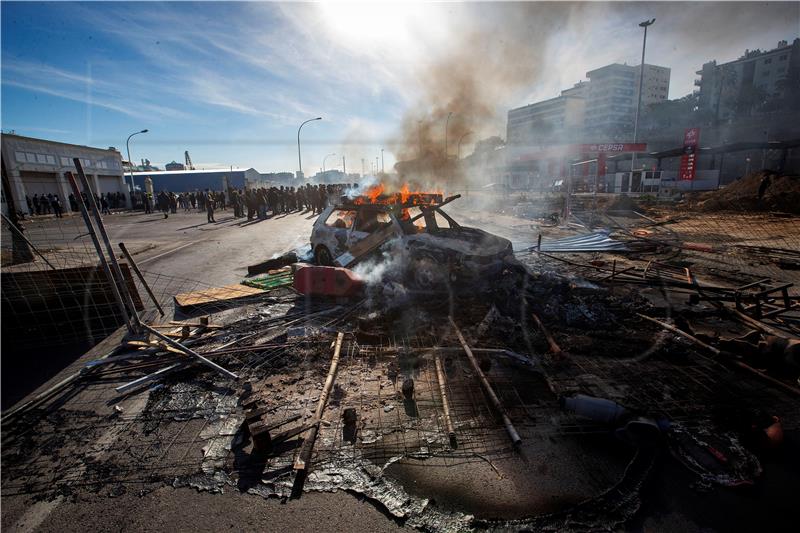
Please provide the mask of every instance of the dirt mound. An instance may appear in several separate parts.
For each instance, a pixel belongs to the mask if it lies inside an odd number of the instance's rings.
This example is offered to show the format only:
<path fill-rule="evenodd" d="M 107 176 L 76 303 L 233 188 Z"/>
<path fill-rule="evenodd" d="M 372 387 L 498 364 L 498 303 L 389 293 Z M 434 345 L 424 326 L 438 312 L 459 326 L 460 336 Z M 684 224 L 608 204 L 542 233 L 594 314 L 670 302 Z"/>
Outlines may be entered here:
<path fill-rule="evenodd" d="M 697 205 L 701 211 L 779 211 L 800 214 L 800 176 L 782 176 L 766 171 L 762 171 L 748 175 L 727 186 L 722 189 L 705 194 Z"/>

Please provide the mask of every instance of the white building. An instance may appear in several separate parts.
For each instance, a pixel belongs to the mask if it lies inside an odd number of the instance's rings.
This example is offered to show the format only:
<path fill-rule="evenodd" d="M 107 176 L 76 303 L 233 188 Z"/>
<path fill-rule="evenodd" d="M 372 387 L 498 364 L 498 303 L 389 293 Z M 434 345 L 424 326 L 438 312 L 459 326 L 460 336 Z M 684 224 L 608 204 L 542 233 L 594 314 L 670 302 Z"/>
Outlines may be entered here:
<path fill-rule="evenodd" d="M 121 155 L 115 148 L 103 149 L 27 137 L 14 134 L 2 134 L 2 157 L 17 210 L 28 212 L 26 196 L 32 198 L 36 193 L 40 196 L 49 194 L 58 195 L 65 210 L 69 212 L 68 198 L 72 191 L 65 176 L 67 171 L 75 173 L 73 158 L 80 158 L 83 169 L 95 194 L 124 193 L 127 205 L 131 205 L 128 190 L 124 180 Z M 4 197 L 2 209 L 7 213 Z"/>
<path fill-rule="evenodd" d="M 621 64 L 612 64 L 587 72 L 589 80 L 584 118 L 584 139 L 588 142 L 619 141 L 632 140 L 632 136 L 638 97 L 639 78 L 641 66 L 632 66 Z M 650 104 L 666 101 L 669 94 L 670 68 L 645 64 L 642 85 L 642 108 Z"/>
<path fill-rule="evenodd" d="M 796 38 L 791 45 L 786 41 L 779 41 L 777 47 L 769 51 L 747 50 L 740 58 L 726 63 L 718 64 L 714 61 L 703 64 L 702 69 L 696 72 L 700 77 L 694 84 L 699 87 L 699 107 L 713 114 L 716 119 L 723 120 L 732 117 L 737 103 L 747 105 L 759 99 L 784 97 L 791 70 L 800 68 L 800 38 Z"/>
<path fill-rule="evenodd" d="M 528 149 L 550 144 L 567 144 L 579 142 L 620 142 L 632 140 L 638 93 L 640 67 L 621 64 L 610 64 L 586 73 L 590 81 L 583 81 L 564 91 L 557 97 L 510 110 L 508 114 L 507 133 L 508 144 L 513 148 Z M 642 108 L 650 104 L 666 101 L 669 93 L 670 68 L 645 63 L 642 84 Z"/>
<path fill-rule="evenodd" d="M 508 112 L 507 133 L 507 143 L 517 146 L 531 146 L 547 144 L 556 144 L 564 141 L 566 137 L 578 134 L 583 125 L 587 82 L 580 82 L 570 89 L 565 90 L 557 97 L 513 109 Z"/>

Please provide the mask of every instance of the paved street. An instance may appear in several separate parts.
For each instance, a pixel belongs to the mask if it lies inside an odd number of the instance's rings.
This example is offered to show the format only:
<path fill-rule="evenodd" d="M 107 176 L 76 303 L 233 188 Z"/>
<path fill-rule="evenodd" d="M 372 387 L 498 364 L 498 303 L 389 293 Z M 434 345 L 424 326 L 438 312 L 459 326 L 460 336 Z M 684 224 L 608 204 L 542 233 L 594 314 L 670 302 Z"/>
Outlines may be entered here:
<path fill-rule="evenodd" d="M 124 242 L 143 271 L 156 274 L 163 274 L 216 286 L 238 282 L 247 274 L 247 265 L 262 261 L 274 255 L 308 244 L 311 227 L 316 216 L 309 212 L 280 215 L 262 221 L 233 218 L 231 210 L 215 212 L 216 223 L 206 223 L 206 212 L 196 212 L 171 214 L 166 220 L 162 214 L 120 213 L 104 216 L 103 220 L 112 243 L 116 247 L 117 243 Z M 91 259 L 93 249 L 82 219 L 78 214 L 60 219 L 34 219 L 26 222 L 26 234 L 37 246 L 45 249 L 58 248 L 52 255 L 57 255 L 65 248 L 84 248 Z"/>

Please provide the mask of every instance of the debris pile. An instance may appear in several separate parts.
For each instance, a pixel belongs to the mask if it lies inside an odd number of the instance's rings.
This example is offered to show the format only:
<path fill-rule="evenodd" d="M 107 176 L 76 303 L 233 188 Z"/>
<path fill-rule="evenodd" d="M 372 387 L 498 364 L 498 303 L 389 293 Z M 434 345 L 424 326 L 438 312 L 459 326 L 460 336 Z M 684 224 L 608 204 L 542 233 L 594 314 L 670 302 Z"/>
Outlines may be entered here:
<path fill-rule="evenodd" d="M 71 467 L 82 459 L 92 466 L 84 475 L 99 486 L 136 486 L 143 490 L 162 484 L 214 492 L 236 490 L 266 497 L 299 498 L 306 491 L 350 491 L 375 501 L 407 525 L 426 530 L 457 531 L 473 528 L 492 530 L 592 531 L 622 529 L 642 507 L 642 489 L 663 461 L 676 461 L 695 482 L 688 490 L 754 485 L 763 477 L 762 456 L 782 446 L 784 431 L 800 429 L 797 297 L 788 285 L 762 281 L 732 287 L 697 279 L 688 267 L 628 254 L 626 266 L 617 266 L 617 254 L 629 251 L 604 233 L 550 240 L 505 258 L 476 280 L 448 276 L 422 290 L 390 263 L 406 259 L 385 246 L 353 269 L 296 263 L 295 253 L 256 266 L 244 284 L 177 295 L 174 303 L 185 319 L 139 324 L 146 336 L 131 338 L 84 365 L 75 377 L 3 419 L 14 426 L 3 448 L 17 451 L 13 462 L 3 469 L 4 490 L 53 490 L 50 480 L 63 487 L 58 456 L 42 464 L 55 475 L 40 476 L 21 450 L 42 448 L 96 418 L 109 426 L 86 433 L 104 444 L 102 455 L 72 448 Z M 105 380 L 114 380 L 114 388 L 103 387 L 95 412 L 60 426 L 52 421 L 63 399 L 73 394 L 87 402 Z M 608 254 L 583 263 L 562 257 L 572 253 Z"/>
<path fill-rule="evenodd" d="M 800 214 L 800 176 L 782 175 L 767 171 L 761 171 L 743 177 L 719 190 L 708 193 L 702 196 L 698 204 L 699 210 L 708 212 L 717 211 L 776 211 L 796 214 Z"/>

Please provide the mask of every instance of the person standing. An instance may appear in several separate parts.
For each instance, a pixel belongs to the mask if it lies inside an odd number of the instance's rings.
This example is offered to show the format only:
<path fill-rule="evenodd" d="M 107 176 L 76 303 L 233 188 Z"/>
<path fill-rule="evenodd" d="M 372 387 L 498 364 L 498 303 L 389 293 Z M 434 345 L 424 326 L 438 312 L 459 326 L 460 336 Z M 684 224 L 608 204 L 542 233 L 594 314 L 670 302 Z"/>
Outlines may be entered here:
<path fill-rule="evenodd" d="M 51 210 L 51 203 L 50 198 L 52 198 L 52 194 L 50 194 L 46 196 L 42 195 L 41 199 L 41 203 L 43 214 L 50 214 Z"/>
<path fill-rule="evenodd" d="M 54 211 L 56 218 L 63 218 L 63 209 L 58 195 L 54 195 L 52 202 L 52 207 Z"/>
<path fill-rule="evenodd" d="M 214 214 L 215 202 L 211 193 L 207 189 L 206 194 L 207 192 L 205 200 L 207 213 L 207 222 L 212 223 L 216 222 L 214 218 Z"/>
<path fill-rule="evenodd" d="M 109 207 L 109 204 L 107 196 L 103 194 L 101 194 L 100 198 L 101 214 L 111 214 Z"/>

